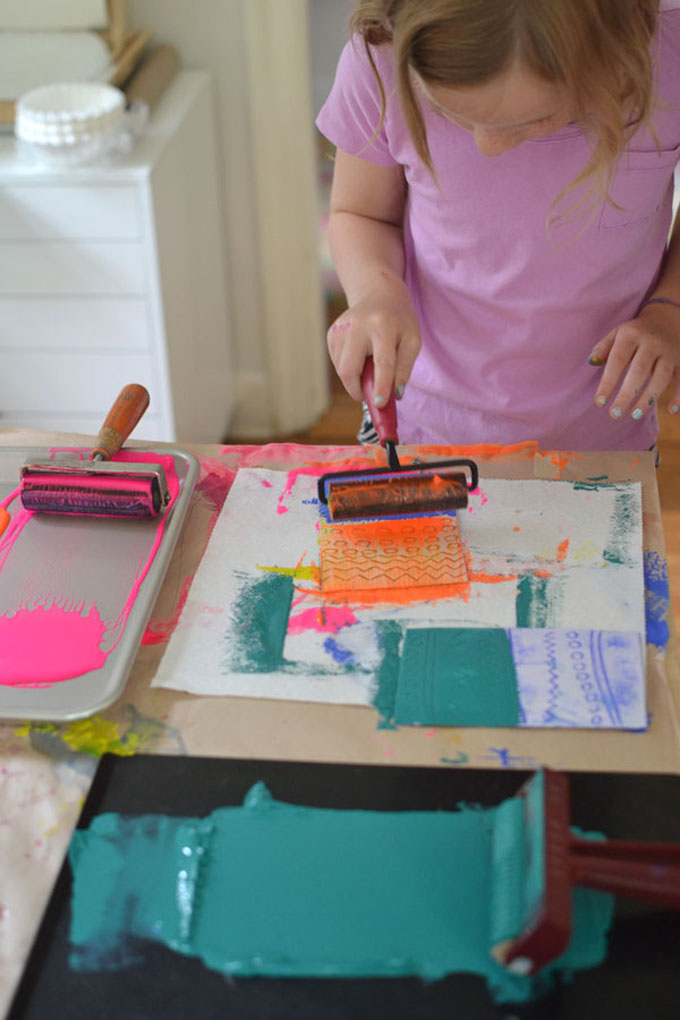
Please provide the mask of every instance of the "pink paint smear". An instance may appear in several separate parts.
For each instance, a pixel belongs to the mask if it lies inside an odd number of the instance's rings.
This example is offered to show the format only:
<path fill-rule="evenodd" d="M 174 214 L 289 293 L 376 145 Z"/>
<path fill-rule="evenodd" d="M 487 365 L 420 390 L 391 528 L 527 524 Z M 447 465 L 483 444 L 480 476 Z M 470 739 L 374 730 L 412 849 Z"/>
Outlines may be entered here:
<path fill-rule="evenodd" d="M 327 632 L 336 633 L 342 628 L 358 622 L 354 612 L 348 606 L 332 607 L 326 607 L 308 609 L 290 616 L 287 629 L 289 634 L 296 634 L 311 630 L 319 632 Z"/>
<path fill-rule="evenodd" d="M 127 598 L 111 626 L 107 626 L 102 620 L 97 606 L 93 603 L 85 614 L 83 602 L 76 607 L 67 597 L 46 603 L 35 600 L 33 605 L 8 610 L 0 618 L 0 684 L 21 687 L 42 687 L 77 677 L 101 668 L 122 637 L 129 614 L 162 540 L 167 518 L 167 511 L 158 518 L 154 539 L 148 554 L 139 567 Z M 165 468 L 172 506 L 179 492 L 179 484 L 172 456 L 141 451 L 125 450 L 114 457 L 115 461 L 160 463 Z M 13 513 L 9 526 L 0 540 L 0 570 L 7 559 L 16 540 L 25 527 L 29 527 L 34 513 L 19 508 Z M 18 498 L 19 490 L 15 490 L 0 504 L 7 510 Z M 107 649 L 101 648 L 105 637 L 113 640 Z M 77 528 L 77 518 L 73 523 Z"/>

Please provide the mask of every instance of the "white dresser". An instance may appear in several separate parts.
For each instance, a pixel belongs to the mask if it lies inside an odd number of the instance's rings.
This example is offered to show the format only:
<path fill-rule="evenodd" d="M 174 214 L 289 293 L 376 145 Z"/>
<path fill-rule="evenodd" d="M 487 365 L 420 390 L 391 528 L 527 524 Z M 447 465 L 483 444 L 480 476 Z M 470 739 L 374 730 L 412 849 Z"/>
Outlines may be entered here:
<path fill-rule="evenodd" d="M 211 81 L 206 72 L 192 71 L 179 74 L 164 93 L 134 151 L 103 166 L 65 170 L 40 168 L 18 149 L 12 136 L 0 137 L 0 428 L 28 427 L 95 434 L 107 409 L 125 382 L 141 382 L 151 391 L 151 406 L 135 431 L 134 438 L 169 441 L 219 442 L 227 430 L 232 408 L 229 335 L 225 293 L 226 282 L 214 132 Z"/>

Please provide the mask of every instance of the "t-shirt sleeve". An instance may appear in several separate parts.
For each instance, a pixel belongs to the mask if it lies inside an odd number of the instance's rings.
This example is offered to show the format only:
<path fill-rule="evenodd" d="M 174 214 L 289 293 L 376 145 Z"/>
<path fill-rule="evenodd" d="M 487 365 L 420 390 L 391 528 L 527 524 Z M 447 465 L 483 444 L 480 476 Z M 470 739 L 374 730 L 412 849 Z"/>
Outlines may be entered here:
<path fill-rule="evenodd" d="M 355 37 L 346 44 L 340 58 L 333 87 L 315 122 L 321 133 L 338 148 L 351 155 L 356 155 L 378 165 L 389 166 L 398 162 L 391 156 L 387 129 L 385 121 L 376 134 L 381 112 L 380 91 L 362 39 Z M 374 48 L 372 52 L 380 73 L 386 95 L 391 95 L 392 83 L 387 74 L 387 62 L 384 55 Z"/>

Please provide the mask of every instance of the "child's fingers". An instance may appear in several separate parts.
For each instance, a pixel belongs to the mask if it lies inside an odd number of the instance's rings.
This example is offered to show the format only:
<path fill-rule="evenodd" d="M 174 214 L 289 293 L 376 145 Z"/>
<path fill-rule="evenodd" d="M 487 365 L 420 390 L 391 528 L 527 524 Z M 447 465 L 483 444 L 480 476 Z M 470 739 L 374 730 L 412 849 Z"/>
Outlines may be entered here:
<path fill-rule="evenodd" d="M 418 330 L 405 333 L 397 349 L 394 379 L 396 398 L 401 399 L 410 376 L 421 346 L 421 341 Z"/>
<path fill-rule="evenodd" d="M 394 385 L 395 361 L 395 347 L 385 342 L 383 335 L 378 335 L 373 342 L 374 378 L 374 392 L 373 401 L 377 407 L 384 407 L 390 398 Z"/>
<path fill-rule="evenodd" d="M 348 310 L 342 314 L 330 327 L 327 332 L 327 344 L 331 360 L 340 379 L 351 397 L 359 402 L 362 398 L 360 376 L 367 351 L 362 343 L 357 347 L 354 323 Z"/>
<path fill-rule="evenodd" d="M 606 361 L 609 353 L 616 337 L 616 329 L 610 332 L 607 336 L 597 343 L 591 352 L 588 360 L 590 364 L 596 367 L 602 366 Z"/>
<path fill-rule="evenodd" d="M 671 372 L 670 368 L 661 362 L 654 363 L 654 360 L 638 349 L 627 367 L 623 370 L 619 388 L 609 400 L 609 414 L 616 419 L 621 418 L 634 404 L 636 412 L 635 417 L 639 419 L 646 408 L 647 400 L 652 396 L 655 401 L 670 380 Z"/>
<path fill-rule="evenodd" d="M 614 342 L 606 352 L 606 361 L 595 397 L 595 403 L 604 407 L 609 401 L 615 389 L 628 369 L 637 349 L 637 341 L 631 337 L 619 332 Z M 649 367 L 643 375 L 638 374 L 633 382 L 621 396 L 621 403 L 617 399 L 616 407 L 617 413 L 614 413 L 614 406 L 610 411 L 614 417 L 620 417 L 623 412 L 633 398 L 636 383 L 640 386 L 649 373 Z"/>
<path fill-rule="evenodd" d="M 676 367 L 672 375 L 670 383 L 667 388 L 670 392 L 670 396 L 666 405 L 667 412 L 672 415 L 677 415 L 680 411 L 680 367 Z"/>
<path fill-rule="evenodd" d="M 658 362 L 652 373 L 647 386 L 638 394 L 630 411 L 631 417 L 636 420 L 640 420 L 657 404 L 660 397 L 667 387 L 673 374 L 669 366 L 663 362 Z"/>

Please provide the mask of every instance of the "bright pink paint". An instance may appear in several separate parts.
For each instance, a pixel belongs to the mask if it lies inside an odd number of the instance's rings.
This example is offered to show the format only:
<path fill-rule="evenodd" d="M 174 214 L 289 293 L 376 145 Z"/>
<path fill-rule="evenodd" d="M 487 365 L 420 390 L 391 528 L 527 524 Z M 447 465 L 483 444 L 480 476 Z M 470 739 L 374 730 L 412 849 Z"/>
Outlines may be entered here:
<path fill-rule="evenodd" d="M 94 604 L 84 616 L 81 607 L 52 605 L 18 609 L 14 614 L 0 617 L 0 676 L 4 685 L 23 687 L 42 687 L 87 673 L 104 665 L 108 653 L 102 651 L 100 645 L 106 629 Z"/>
<path fill-rule="evenodd" d="M 479 506 L 483 506 L 488 500 L 488 498 L 479 486 L 474 490 L 475 495 L 479 495 L 481 498 Z M 475 514 L 479 508 L 471 504 L 468 504 L 468 512 Z"/>
<path fill-rule="evenodd" d="M 76 607 L 66 601 L 47 605 L 20 606 L 0 617 L 0 683 L 12 686 L 44 686 L 76 677 L 100 668 L 121 639 L 130 612 L 162 539 L 167 518 L 166 512 L 159 517 L 154 538 L 148 553 L 140 565 L 127 598 L 113 624 L 108 627 L 101 619 L 95 604 L 83 615 L 84 605 Z M 132 463 L 157 462 L 165 468 L 172 506 L 180 490 L 172 455 L 152 454 L 146 451 L 125 450 L 116 456 L 114 460 Z M 29 526 L 33 513 L 18 508 L 0 544 L 0 569 L 23 527 Z M 8 508 L 18 495 L 17 490 L 2 502 Z M 106 636 L 108 647 L 104 651 L 100 645 Z"/>
<path fill-rule="evenodd" d="M 326 606 L 321 608 L 308 609 L 289 617 L 288 626 L 288 634 L 295 634 L 310 630 L 325 632 L 337 633 L 340 629 L 358 622 L 354 613 L 349 606 Z"/>

